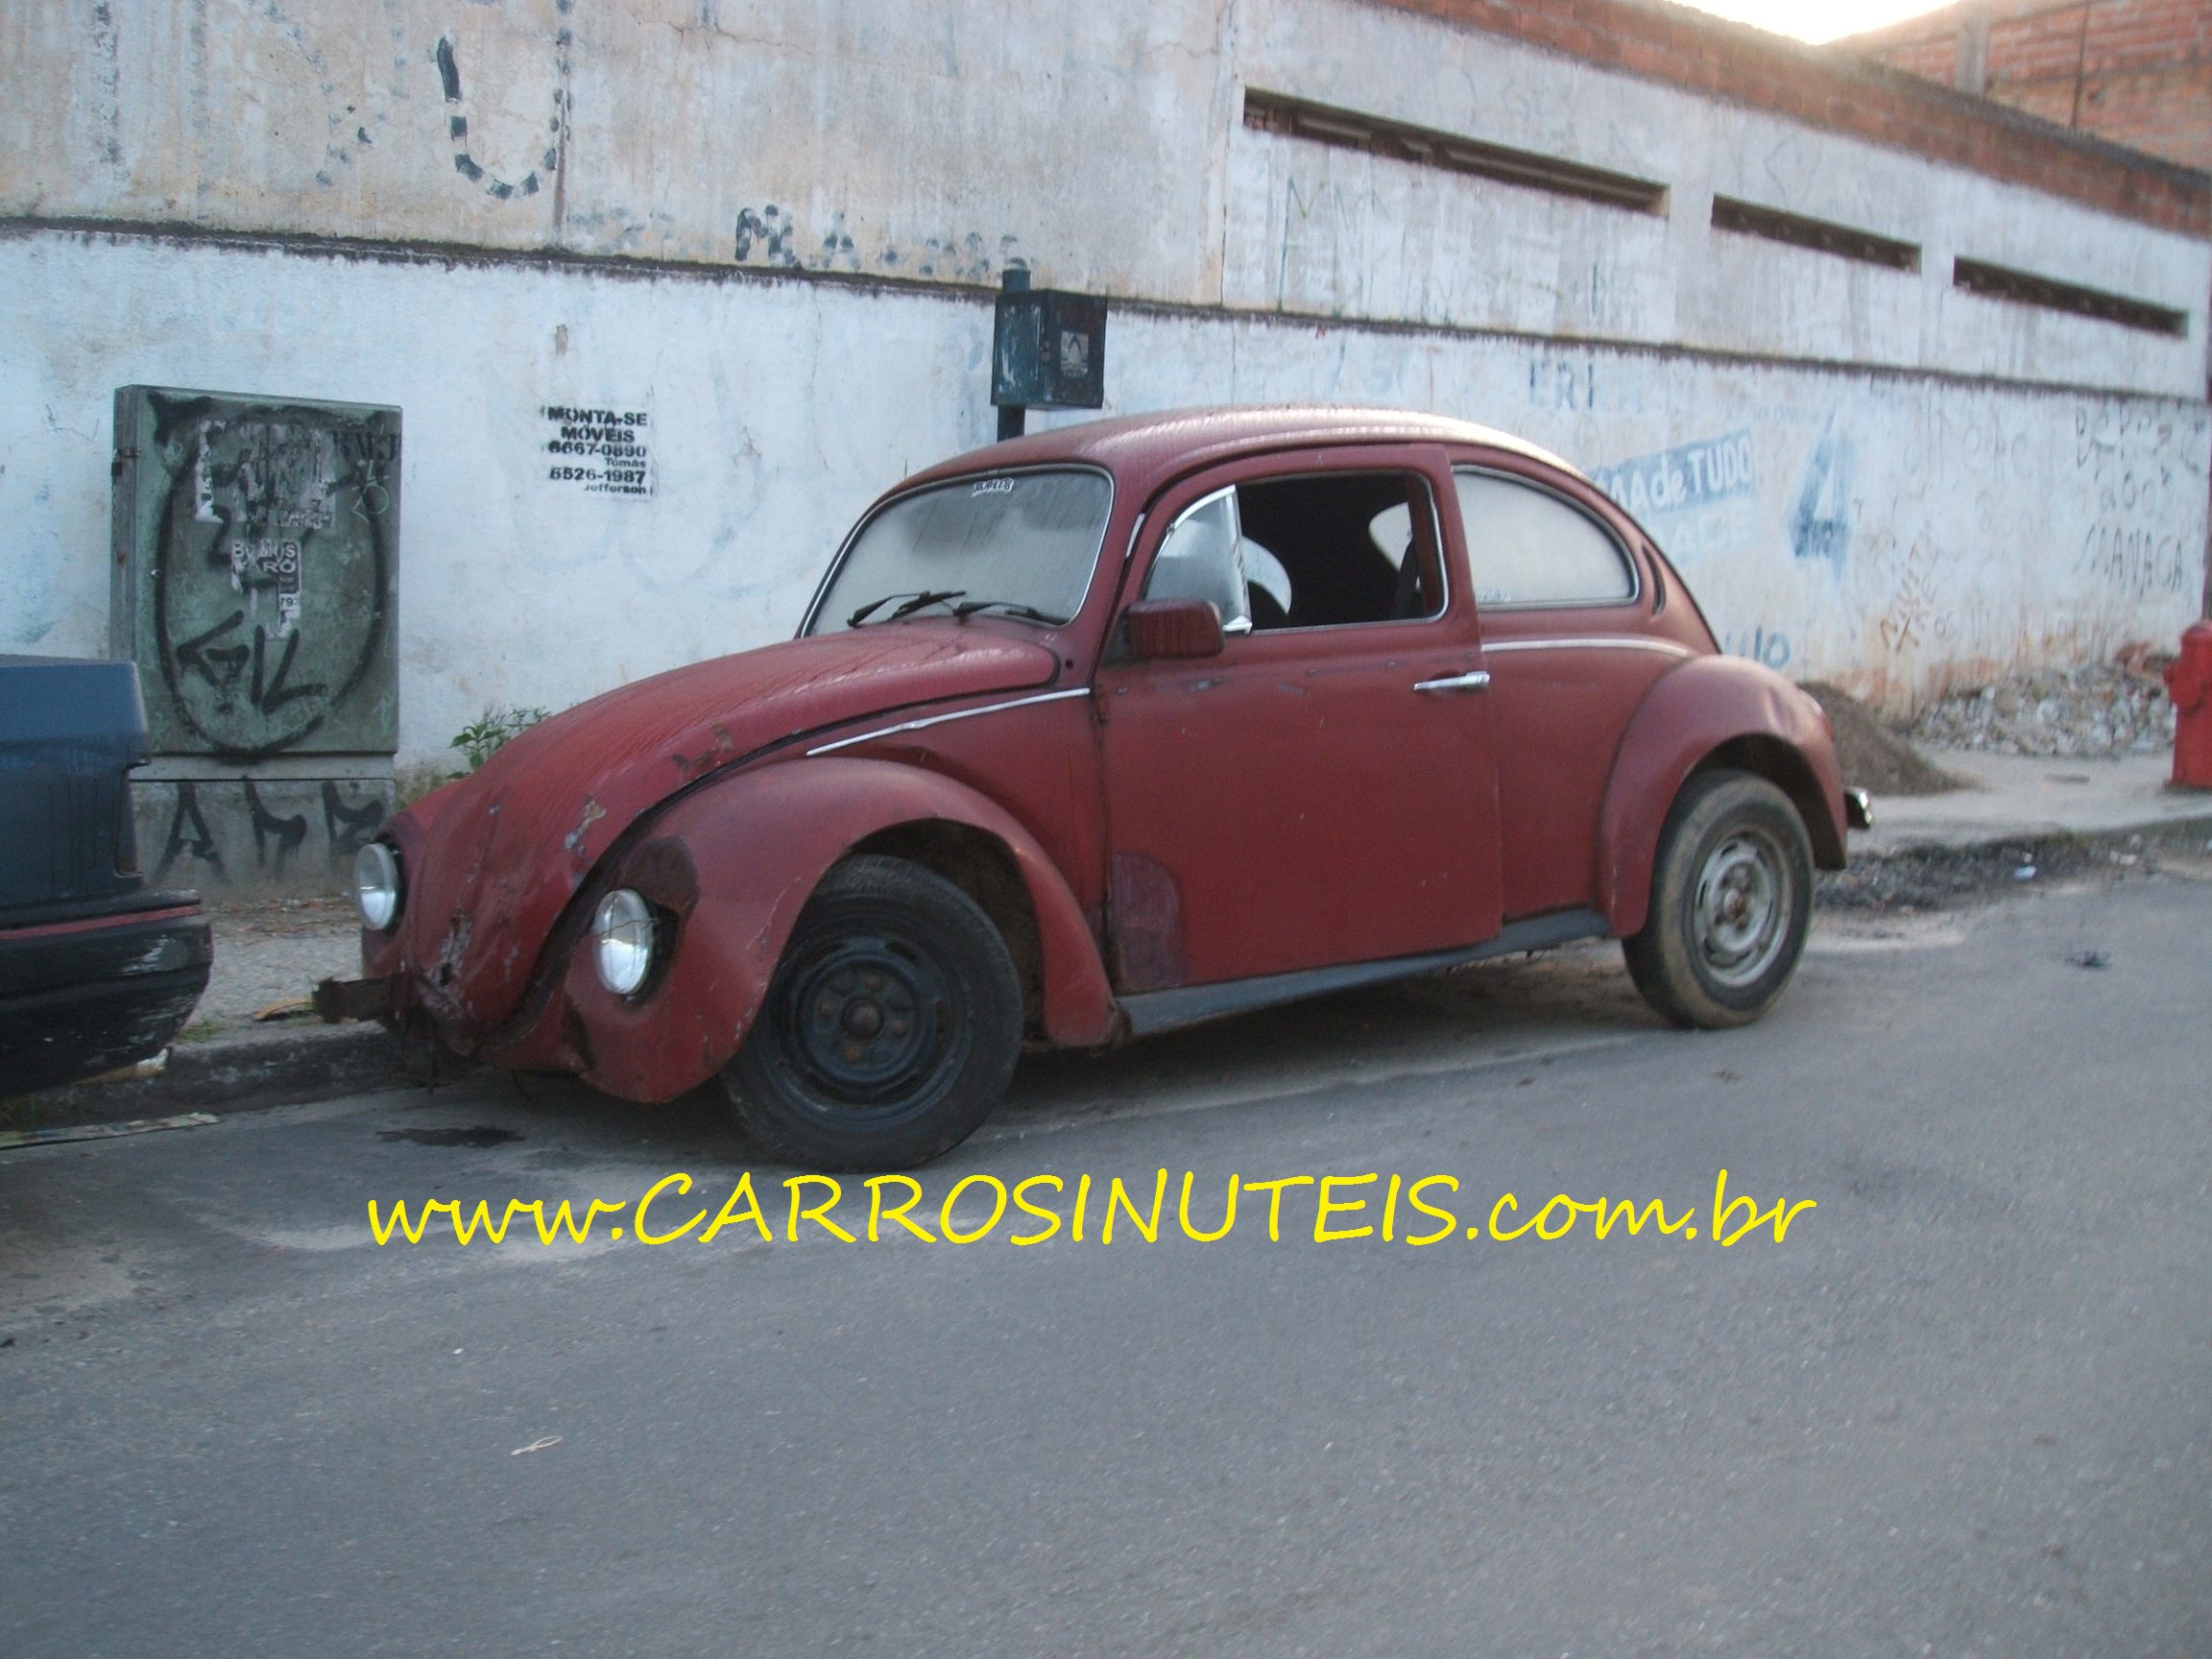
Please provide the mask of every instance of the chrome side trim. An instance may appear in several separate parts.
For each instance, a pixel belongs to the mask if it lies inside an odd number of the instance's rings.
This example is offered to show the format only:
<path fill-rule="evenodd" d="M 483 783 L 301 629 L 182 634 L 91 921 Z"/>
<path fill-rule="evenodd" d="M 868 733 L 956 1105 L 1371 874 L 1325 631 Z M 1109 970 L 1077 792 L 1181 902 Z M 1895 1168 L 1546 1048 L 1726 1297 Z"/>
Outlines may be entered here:
<path fill-rule="evenodd" d="M 1512 922 L 1481 944 L 1410 956 L 1288 973 L 1193 987 L 1128 995 L 1118 998 L 1132 1036 L 1147 1035 L 1316 995 L 1421 975 L 1513 953 L 1543 950 L 1584 939 L 1604 937 L 1609 931 L 1605 917 L 1589 909 L 1571 909 Z"/>
<path fill-rule="evenodd" d="M 1507 652 L 1575 649 L 1622 649 L 1647 650 L 1677 657 L 1687 657 L 1695 655 L 1690 649 L 1674 641 L 1623 637 L 1598 637 L 1551 639 L 1484 640 L 1483 649 L 1485 656 Z"/>
<path fill-rule="evenodd" d="M 1019 698 L 995 704 L 915 719 L 817 746 L 806 751 L 809 757 L 897 734 L 1022 707 L 1090 696 L 1089 687 L 1077 687 Z"/>

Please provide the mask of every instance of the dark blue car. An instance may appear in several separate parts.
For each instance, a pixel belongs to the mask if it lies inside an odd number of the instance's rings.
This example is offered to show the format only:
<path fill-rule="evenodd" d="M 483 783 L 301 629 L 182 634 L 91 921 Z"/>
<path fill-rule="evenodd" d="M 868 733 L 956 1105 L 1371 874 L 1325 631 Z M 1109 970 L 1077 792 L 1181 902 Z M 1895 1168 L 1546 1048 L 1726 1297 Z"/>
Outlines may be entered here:
<path fill-rule="evenodd" d="M 127 662 L 0 655 L 0 1097 L 85 1079 L 158 1054 L 188 1019 L 206 984 L 211 959 L 210 928 L 195 894 L 148 889 L 137 869 L 129 773 L 146 758 L 146 724 L 134 667 Z"/>

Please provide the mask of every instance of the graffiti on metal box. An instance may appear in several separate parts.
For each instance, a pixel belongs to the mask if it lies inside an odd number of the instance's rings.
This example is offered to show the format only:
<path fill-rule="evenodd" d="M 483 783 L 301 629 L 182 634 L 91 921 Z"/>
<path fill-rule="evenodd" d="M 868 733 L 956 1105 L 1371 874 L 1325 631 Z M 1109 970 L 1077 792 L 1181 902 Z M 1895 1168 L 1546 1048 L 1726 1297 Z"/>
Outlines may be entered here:
<path fill-rule="evenodd" d="M 242 759 L 315 750 L 389 751 L 393 695 L 389 632 L 400 444 L 396 417 L 322 405 L 267 403 L 150 393 L 129 403 L 123 428 L 144 421 L 139 443 L 126 445 L 118 481 L 145 533 L 144 545 L 126 545 L 136 637 L 129 645 L 146 672 L 149 721 L 156 753 L 208 754 Z"/>

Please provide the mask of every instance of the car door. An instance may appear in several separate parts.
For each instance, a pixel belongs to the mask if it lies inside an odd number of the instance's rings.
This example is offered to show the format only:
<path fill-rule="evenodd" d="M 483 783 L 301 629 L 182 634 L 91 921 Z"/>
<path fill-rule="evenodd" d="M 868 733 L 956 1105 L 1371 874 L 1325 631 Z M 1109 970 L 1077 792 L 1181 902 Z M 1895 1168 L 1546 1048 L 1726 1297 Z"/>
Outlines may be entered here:
<path fill-rule="evenodd" d="M 1604 794 L 1623 734 L 1652 684 L 1691 654 L 1683 643 L 1653 628 L 1654 610 L 1663 597 L 1625 535 L 1589 488 L 1522 457 L 1456 457 L 1455 490 L 1476 599 L 1480 609 L 1499 757 L 1505 918 L 1513 920 L 1594 903 L 1598 893 L 1597 845 Z"/>
<path fill-rule="evenodd" d="M 1499 930 L 1501 910 L 1496 763 L 1479 634 L 1467 586 L 1445 454 L 1431 446 L 1361 446 L 1244 461 L 1186 482 L 1153 505 L 1122 598 L 1207 597 L 1225 616 L 1219 656 L 1142 661 L 1110 649 L 1097 679 L 1109 851 L 1108 925 L 1117 987 L 1125 994 L 1397 957 L 1480 942 Z"/>

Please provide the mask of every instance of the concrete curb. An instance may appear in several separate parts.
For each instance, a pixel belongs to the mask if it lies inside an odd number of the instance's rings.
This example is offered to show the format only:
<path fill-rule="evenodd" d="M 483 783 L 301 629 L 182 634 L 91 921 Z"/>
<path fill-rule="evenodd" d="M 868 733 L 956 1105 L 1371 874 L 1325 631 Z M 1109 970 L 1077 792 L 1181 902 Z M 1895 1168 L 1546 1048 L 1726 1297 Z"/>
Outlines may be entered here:
<path fill-rule="evenodd" d="M 102 1084 L 83 1084 L 30 1096 L 15 1107 L 14 1127 L 41 1128 L 165 1117 L 200 1109 L 231 1113 L 315 1102 L 358 1093 L 425 1087 L 431 1082 L 428 1054 L 373 1024 L 315 1025 L 180 1046 L 171 1050 L 165 1070 L 155 1076 Z M 2009 849 L 2061 845 L 2088 852 L 2124 849 L 2133 836 L 2152 845 L 2212 836 L 2212 801 L 2203 812 L 2080 832 L 2045 826 L 2020 826 L 1985 834 L 1932 838 L 1853 854 L 1854 865 L 1949 854 L 1964 857 Z"/>
<path fill-rule="evenodd" d="M 2024 823 L 1963 834 L 1930 832 L 1869 848 L 1850 847 L 1853 864 L 1942 854 L 1976 854 L 2022 845 L 2052 843 L 2095 850 L 2122 847 L 2137 836 L 2147 844 L 2186 841 L 2212 835 L 2212 796 L 2207 796 L 2202 810 L 2180 815 L 2143 819 L 2092 828 L 2080 828 L 2049 823 Z"/>
<path fill-rule="evenodd" d="M 167 1116 L 204 1108 L 228 1113 L 313 1102 L 369 1091 L 421 1086 L 428 1080 L 425 1057 L 378 1025 L 318 1025 L 296 1031 L 261 1033 L 173 1046 L 163 1070 L 155 1075 L 116 1082 L 82 1084 L 34 1094 L 16 1106 L 16 1127 L 50 1127 Z"/>

